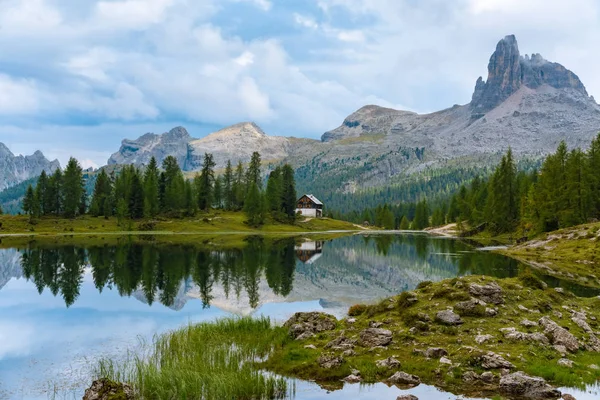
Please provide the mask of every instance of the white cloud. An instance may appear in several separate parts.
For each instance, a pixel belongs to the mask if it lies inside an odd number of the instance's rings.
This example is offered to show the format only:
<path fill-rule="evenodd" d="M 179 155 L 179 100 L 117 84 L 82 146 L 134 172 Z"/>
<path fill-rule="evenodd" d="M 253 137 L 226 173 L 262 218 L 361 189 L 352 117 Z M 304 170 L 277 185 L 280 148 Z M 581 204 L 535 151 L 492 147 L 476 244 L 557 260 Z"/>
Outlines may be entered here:
<path fill-rule="evenodd" d="M 268 95 L 262 93 L 253 78 L 245 77 L 241 81 L 238 93 L 241 101 L 250 119 L 255 120 L 264 120 L 270 118 L 272 115 L 272 111 L 270 107 Z"/>
<path fill-rule="evenodd" d="M 34 82 L 30 80 L 15 80 L 3 74 L 0 74 L 0 115 L 23 114 L 33 114 L 37 112 L 39 107 L 39 94 Z"/>
<path fill-rule="evenodd" d="M 234 62 L 243 67 L 248 66 L 254 63 L 254 54 L 248 51 L 244 51 L 239 57 L 235 58 Z"/>
<path fill-rule="evenodd" d="M 60 25 L 62 21 L 61 13 L 55 8 L 47 4 L 46 0 L 5 0 L 0 7 L 2 10 L 0 13 L 0 24 L 3 34 L 10 34 L 14 33 L 31 34 L 47 31 L 54 29 Z"/>
<path fill-rule="evenodd" d="M 232 1 L 239 2 L 248 2 L 253 4 L 259 8 L 265 11 L 269 11 L 272 7 L 272 2 L 268 0 L 234 0 Z"/>
<path fill-rule="evenodd" d="M 174 4 L 174 0 L 126 0 L 124 1 L 102 1 L 96 4 L 96 15 L 101 23 L 109 25 L 114 28 L 138 29 L 142 29 L 151 24 L 155 24 L 161 22 L 167 9 Z"/>
<path fill-rule="evenodd" d="M 294 21 L 299 25 L 308 28 L 313 29 L 317 29 L 319 26 L 317 22 L 311 17 L 306 16 L 296 13 L 294 13 Z"/>

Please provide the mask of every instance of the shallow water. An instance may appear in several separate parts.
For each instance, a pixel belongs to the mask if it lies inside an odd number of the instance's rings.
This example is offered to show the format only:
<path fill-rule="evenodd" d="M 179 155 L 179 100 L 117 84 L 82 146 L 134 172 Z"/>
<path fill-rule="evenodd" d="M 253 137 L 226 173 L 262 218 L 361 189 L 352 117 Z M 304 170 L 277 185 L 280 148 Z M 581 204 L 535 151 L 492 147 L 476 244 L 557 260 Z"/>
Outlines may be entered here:
<path fill-rule="evenodd" d="M 90 369 L 98 358 L 104 356 L 119 357 L 154 335 L 192 322 L 207 321 L 230 315 L 267 315 L 281 322 L 297 311 L 322 310 L 341 317 L 351 304 L 372 302 L 414 287 L 423 280 L 434 281 L 469 274 L 484 274 L 502 277 L 514 276 L 523 266 L 511 259 L 489 252 L 481 252 L 458 240 L 415 234 L 404 235 L 354 236 L 326 242 L 266 241 L 251 238 L 244 249 L 205 250 L 189 245 L 137 244 L 97 247 L 66 246 L 0 250 L 0 399 L 81 398 L 84 388 L 90 384 Z M 343 390 L 328 393 L 312 383 L 296 381 L 296 399 L 394 399 L 405 391 L 383 385 L 346 385 Z M 457 397 L 425 385 L 409 390 L 421 399 L 453 399 Z"/>

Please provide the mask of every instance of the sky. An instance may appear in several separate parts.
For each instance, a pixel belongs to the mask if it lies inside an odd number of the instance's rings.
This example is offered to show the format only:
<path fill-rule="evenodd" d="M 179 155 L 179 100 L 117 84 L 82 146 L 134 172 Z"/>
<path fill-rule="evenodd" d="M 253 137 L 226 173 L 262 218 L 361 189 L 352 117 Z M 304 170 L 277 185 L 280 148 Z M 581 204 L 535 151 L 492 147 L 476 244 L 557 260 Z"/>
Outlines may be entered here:
<path fill-rule="evenodd" d="M 425 113 L 469 102 L 477 76 L 487 76 L 487 63 L 498 41 L 507 34 L 516 34 L 522 54 L 540 53 L 548 60 L 559 62 L 579 75 L 591 95 L 600 96 L 600 51 L 600 0 L 587 0 L 311 0 L 0 0 L 0 138 L 15 154 L 30 154 L 37 149 L 64 164 L 73 155 L 85 166 L 102 166 L 124 138 L 134 139 L 147 132 L 161 133 L 181 124 L 196 138 L 241 121 L 256 121 L 268 134 L 316 138 L 341 124 L 345 117 L 363 105 L 373 104 Z"/>

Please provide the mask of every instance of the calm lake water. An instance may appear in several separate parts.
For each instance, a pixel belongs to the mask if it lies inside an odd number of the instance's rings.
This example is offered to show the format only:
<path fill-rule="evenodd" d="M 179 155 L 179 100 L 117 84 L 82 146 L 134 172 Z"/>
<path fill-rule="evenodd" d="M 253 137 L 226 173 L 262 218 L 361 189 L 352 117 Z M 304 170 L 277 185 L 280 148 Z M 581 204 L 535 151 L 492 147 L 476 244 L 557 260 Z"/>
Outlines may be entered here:
<path fill-rule="evenodd" d="M 98 358 L 104 356 L 119 357 L 154 335 L 192 322 L 205 321 L 232 315 L 266 315 L 282 322 L 297 311 L 324 311 L 342 317 L 351 304 L 370 302 L 413 288 L 423 280 L 435 281 L 470 274 L 482 274 L 504 277 L 515 276 L 523 266 L 513 260 L 493 253 L 480 251 L 459 240 L 411 234 L 406 235 L 352 236 L 325 242 L 303 241 L 288 239 L 274 242 L 252 237 L 243 249 L 206 250 L 196 246 L 125 242 L 118 245 L 101 247 L 47 246 L 0 250 L 0 399 L 79 399 L 90 382 L 90 369 Z M 456 399 L 453 395 L 422 385 L 408 392 L 382 385 L 347 385 L 343 390 L 329 393 L 309 382 L 296 382 L 296 399 L 394 399 L 401 393 L 414 393 L 421 399 Z M 588 289 L 568 287 L 593 295 Z"/>

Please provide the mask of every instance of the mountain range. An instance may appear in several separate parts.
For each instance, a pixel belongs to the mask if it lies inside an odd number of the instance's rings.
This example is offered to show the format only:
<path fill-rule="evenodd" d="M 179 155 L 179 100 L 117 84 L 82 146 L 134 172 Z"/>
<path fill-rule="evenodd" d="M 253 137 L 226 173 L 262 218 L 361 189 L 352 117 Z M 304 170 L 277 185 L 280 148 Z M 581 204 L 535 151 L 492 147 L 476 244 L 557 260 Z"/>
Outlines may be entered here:
<path fill-rule="evenodd" d="M 159 161 L 168 155 L 176 156 L 185 170 L 194 171 L 200 169 L 204 152 L 214 153 L 218 169 L 224 166 L 227 160 L 247 162 L 252 151 L 259 151 L 270 162 L 290 162 L 310 183 L 315 177 L 333 184 L 339 192 L 354 192 L 369 187 L 381 187 L 416 173 L 457 165 L 462 166 L 493 162 L 510 146 L 518 157 L 539 158 L 555 150 L 562 139 L 571 147 L 586 147 L 600 130 L 600 107 L 588 93 L 577 75 L 560 64 L 546 60 L 539 54 L 521 56 L 515 35 L 509 35 L 499 41 L 489 61 L 487 80 L 480 77 L 476 80 L 471 102 L 428 114 L 422 114 L 370 105 L 364 106 L 347 117 L 340 126 L 323 134 L 320 141 L 316 140 L 266 135 L 256 124 L 249 122 L 234 125 L 199 139 L 193 139 L 184 128 L 179 127 L 161 135 L 147 134 L 135 140 L 124 140 L 119 151 L 110 157 L 108 164 L 144 164 L 154 155 Z"/>
<path fill-rule="evenodd" d="M 58 160 L 50 161 L 40 151 L 36 151 L 33 155 L 27 156 L 20 155 L 16 156 L 2 143 L 0 143 L 0 191 L 24 181 L 33 177 L 39 176 L 43 170 L 50 173 L 60 167 Z"/>

